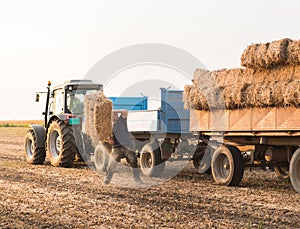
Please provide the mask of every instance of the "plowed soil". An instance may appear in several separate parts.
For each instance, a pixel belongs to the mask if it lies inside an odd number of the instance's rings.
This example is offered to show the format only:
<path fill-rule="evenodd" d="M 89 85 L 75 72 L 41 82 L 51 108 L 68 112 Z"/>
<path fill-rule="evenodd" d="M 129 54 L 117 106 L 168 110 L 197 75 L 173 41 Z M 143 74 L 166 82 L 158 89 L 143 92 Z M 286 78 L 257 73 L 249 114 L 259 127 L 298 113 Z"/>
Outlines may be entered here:
<path fill-rule="evenodd" d="M 61 168 L 53 167 L 46 163 L 42 165 L 28 165 L 24 158 L 24 139 L 26 128 L 0 128 L 0 228 L 300 228 L 300 195 L 295 193 L 289 181 L 277 179 L 273 172 L 257 170 L 253 171 L 246 169 L 244 177 L 239 187 L 228 187 L 216 185 L 209 174 L 203 175 L 197 174 L 190 163 L 176 176 L 168 181 L 152 187 L 129 188 L 113 184 L 106 186 L 102 186 L 103 174 L 96 174 L 90 167 L 83 164 L 75 164 L 74 168 Z"/>

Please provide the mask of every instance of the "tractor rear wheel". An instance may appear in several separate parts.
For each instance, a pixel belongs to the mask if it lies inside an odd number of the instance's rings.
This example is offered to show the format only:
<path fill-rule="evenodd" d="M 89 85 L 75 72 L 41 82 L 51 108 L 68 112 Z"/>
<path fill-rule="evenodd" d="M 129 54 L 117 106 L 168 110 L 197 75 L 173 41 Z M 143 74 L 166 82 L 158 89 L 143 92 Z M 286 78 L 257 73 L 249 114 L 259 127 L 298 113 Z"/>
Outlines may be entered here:
<path fill-rule="evenodd" d="M 46 155 L 44 147 L 37 147 L 37 138 L 33 130 L 31 128 L 27 133 L 25 139 L 25 155 L 26 161 L 30 164 L 43 164 Z"/>
<path fill-rule="evenodd" d="M 47 134 L 46 147 L 47 145 L 47 155 L 50 161 L 53 166 L 72 167 L 75 157 L 77 149 L 75 140 L 72 128 L 67 124 L 60 120 L 55 120 L 50 123 Z"/>

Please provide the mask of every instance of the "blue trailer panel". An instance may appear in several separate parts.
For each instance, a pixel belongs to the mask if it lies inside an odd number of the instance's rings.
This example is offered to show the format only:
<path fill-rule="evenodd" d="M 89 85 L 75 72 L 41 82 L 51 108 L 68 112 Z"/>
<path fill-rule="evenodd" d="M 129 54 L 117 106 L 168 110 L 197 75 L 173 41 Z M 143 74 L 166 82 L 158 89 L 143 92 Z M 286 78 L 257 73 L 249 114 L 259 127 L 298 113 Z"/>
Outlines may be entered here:
<path fill-rule="evenodd" d="M 189 133 L 189 126 L 190 114 L 189 110 L 184 109 L 183 95 L 183 91 L 179 90 L 169 90 L 162 88 L 161 91 L 161 104 L 160 117 L 161 127 L 160 132 L 180 134 L 185 133 Z"/>
<path fill-rule="evenodd" d="M 111 99 L 113 103 L 113 109 L 116 110 L 125 109 L 130 111 L 131 110 L 147 110 L 148 108 L 148 97 L 109 97 L 110 101 Z"/>
<path fill-rule="evenodd" d="M 161 106 L 158 110 L 154 110 L 134 111 L 130 112 L 128 118 L 128 127 L 130 132 L 152 132 L 172 134 L 186 134 L 190 133 L 189 128 L 190 113 L 189 110 L 184 109 L 183 97 L 183 91 L 179 90 L 168 90 L 163 88 L 161 91 Z"/>

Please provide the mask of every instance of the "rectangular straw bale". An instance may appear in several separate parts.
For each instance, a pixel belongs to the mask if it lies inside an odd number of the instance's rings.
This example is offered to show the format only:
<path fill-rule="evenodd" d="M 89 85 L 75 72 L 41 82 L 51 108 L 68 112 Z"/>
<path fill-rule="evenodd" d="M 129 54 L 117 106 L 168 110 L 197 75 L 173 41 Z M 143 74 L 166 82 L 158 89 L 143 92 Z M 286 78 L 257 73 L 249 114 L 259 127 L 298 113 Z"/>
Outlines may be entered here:
<path fill-rule="evenodd" d="M 231 85 L 230 85 L 224 88 L 223 93 L 224 102 L 226 109 L 235 109 L 240 108 L 244 106 L 244 103 L 243 98 L 244 98 L 243 94 L 245 89 L 248 85 L 241 82 Z"/>
<path fill-rule="evenodd" d="M 255 53 L 254 54 L 255 62 L 254 60 L 255 66 L 253 67 L 262 68 L 267 68 L 266 63 L 266 59 L 268 48 L 270 43 L 263 43 L 265 44 L 260 44 L 257 48 Z"/>
<path fill-rule="evenodd" d="M 97 139 L 102 142 L 112 137 L 112 119 L 111 121 L 112 115 L 112 109 L 113 105 L 111 100 L 106 99 L 100 102 L 95 105 L 94 116 L 94 126 L 96 130 L 97 135 Z"/>
<path fill-rule="evenodd" d="M 264 84 L 257 83 L 249 85 L 245 91 L 245 97 L 244 106 L 247 107 L 262 107 L 267 106 L 266 103 L 270 103 L 271 97 L 271 92 L 269 86 L 268 88 L 268 84 Z"/>
<path fill-rule="evenodd" d="M 191 108 L 199 110 L 207 110 L 209 109 L 208 105 L 207 100 L 203 93 L 198 86 L 199 85 L 193 85 L 190 96 L 191 100 L 192 107 Z"/>
<path fill-rule="evenodd" d="M 271 77 L 270 76 L 270 69 L 266 69 L 260 68 L 262 69 L 255 69 L 253 72 L 253 83 L 256 83 L 259 82 L 261 83 L 271 81 L 275 80 Z"/>
<path fill-rule="evenodd" d="M 278 82 L 274 82 L 273 90 L 272 91 L 272 95 L 274 99 L 274 106 L 277 107 L 284 107 L 286 106 L 285 101 L 285 92 L 287 87 L 290 82 L 284 81 L 276 81 Z"/>
<path fill-rule="evenodd" d="M 289 65 L 285 65 L 283 66 L 276 66 L 268 71 L 268 76 L 266 80 L 269 81 L 276 81 L 289 82 L 293 80 L 294 78 L 294 76 L 295 66 Z"/>
<path fill-rule="evenodd" d="M 84 104 L 85 124 L 85 133 L 91 137 L 94 145 L 95 143 L 96 145 L 95 139 L 97 135 L 96 130 L 94 126 L 94 115 L 95 105 L 100 102 L 107 99 L 107 97 L 102 93 L 104 92 L 98 92 L 94 93 L 85 95 L 84 100 Z"/>
<path fill-rule="evenodd" d="M 253 45 L 249 45 L 243 52 L 241 56 L 241 65 L 250 68 L 254 68 L 256 65 L 255 61 L 255 57 L 257 50 L 259 46 L 259 44 L 251 44 Z"/>
<path fill-rule="evenodd" d="M 288 48 L 288 63 L 294 65 L 299 65 L 300 63 L 300 40 L 295 41 L 291 42 L 290 41 Z"/>
<path fill-rule="evenodd" d="M 243 81 L 244 77 L 244 72 L 245 70 L 241 68 L 236 68 L 232 69 L 227 69 L 214 71 L 213 70 L 212 75 L 217 84 L 221 87 L 225 87 L 229 85 L 235 84 L 239 82 Z"/>
<path fill-rule="evenodd" d="M 300 80 L 300 65 L 295 65 L 294 68 L 293 80 Z"/>
<path fill-rule="evenodd" d="M 265 64 L 268 68 L 278 65 L 285 64 L 288 58 L 288 47 L 290 42 L 292 42 L 292 40 L 286 38 L 276 41 L 274 41 L 269 44 L 265 58 Z"/>
<path fill-rule="evenodd" d="M 278 65 L 286 64 L 288 60 L 288 49 L 289 43 L 293 41 L 291 40 L 286 38 L 280 40 L 274 41 L 270 43 L 257 44 L 253 44 L 247 47 L 243 52 L 241 58 L 241 64 L 242 66 L 255 69 L 262 68 L 268 69 Z"/>
<path fill-rule="evenodd" d="M 206 98 L 203 93 L 199 86 L 195 84 L 191 85 L 186 85 L 184 89 L 184 93 L 185 107 L 187 109 L 206 110 L 208 110 L 208 106 Z"/>
<path fill-rule="evenodd" d="M 288 84 L 285 89 L 284 94 L 284 105 L 287 106 L 292 106 L 299 107 L 300 105 L 300 81 L 296 80 L 289 83 Z"/>
<path fill-rule="evenodd" d="M 245 85 L 246 84 L 250 84 L 258 81 L 257 80 L 256 78 L 255 80 L 254 74 L 255 70 L 250 68 L 245 68 L 243 71 L 242 78 L 241 76 L 241 81 L 243 81 Z"/>
<path fill-rule="evenodd" d="M 196 69 L 194 75 L 193 82 L 199 85 L 202 85 L 207 83 L 208 79 L 211 79 L 211 72 L 209 70 L 203 69 Z"/>

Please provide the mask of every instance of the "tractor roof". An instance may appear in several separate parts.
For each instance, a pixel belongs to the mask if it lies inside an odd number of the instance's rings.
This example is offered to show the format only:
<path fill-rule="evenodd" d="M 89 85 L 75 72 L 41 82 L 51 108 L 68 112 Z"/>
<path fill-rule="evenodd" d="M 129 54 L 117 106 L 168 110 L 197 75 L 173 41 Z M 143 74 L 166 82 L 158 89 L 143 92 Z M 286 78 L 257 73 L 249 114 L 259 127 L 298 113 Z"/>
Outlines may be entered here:
<path fill-rule="evenodd" d="M 63 83 L 63 84 L 55 86 L 53 90 L 65 88 L 69 86 L 76 85 L 76 86 L 79 85 L 83 85 L 90 86 L 94 85 L 94 86 L 98 85 L 98 86 L 101 84 L 95 83 L 91 80 L 86 80 L 76 79 L 78 80 L 74 79 L 76 80 L 68 80 Z"/>

